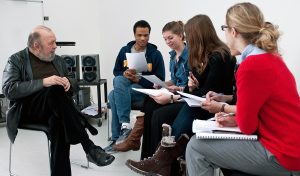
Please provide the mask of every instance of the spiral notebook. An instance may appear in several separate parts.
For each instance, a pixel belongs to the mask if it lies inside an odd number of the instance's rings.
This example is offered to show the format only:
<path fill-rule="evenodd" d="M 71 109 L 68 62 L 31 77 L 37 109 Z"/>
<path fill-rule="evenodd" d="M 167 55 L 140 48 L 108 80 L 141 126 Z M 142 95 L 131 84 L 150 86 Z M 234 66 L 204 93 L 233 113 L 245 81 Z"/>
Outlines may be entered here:
<path fill-rule="evenodd" d="M 215 121 L 201 120 L 194 120 L 193 125 L 193 132 L 196 133 L 196 138 L 199 139 L 217 139 L 236 140 L 258 140 L 258 136 L 256 135 L 250 135 L 242 134 L 239 128 L 237 127 L 219 127 Z"/>

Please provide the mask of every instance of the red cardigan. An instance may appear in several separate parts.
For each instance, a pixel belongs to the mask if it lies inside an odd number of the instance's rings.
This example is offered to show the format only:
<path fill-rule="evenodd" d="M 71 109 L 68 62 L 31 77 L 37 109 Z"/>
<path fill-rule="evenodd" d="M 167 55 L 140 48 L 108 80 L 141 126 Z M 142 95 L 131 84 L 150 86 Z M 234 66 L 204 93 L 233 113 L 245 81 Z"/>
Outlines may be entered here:
<path fill-rule="evenodd" d="M 284 168 L 295 171 L 300 170 L 300 98 L 296 86 L 296 82 L 292 74 L 283 61 L 281 57 L 266 52 L 265 54 L 251 55 L 247 57 L 245 61 L 242 62 L 236 74 L 237 92 L 237 107 L 236 118 L 238 125 L 243 133 L 248 134 L 257 133 L 259 137 L 259 140 L 265 148 L 273 154 Z"/>

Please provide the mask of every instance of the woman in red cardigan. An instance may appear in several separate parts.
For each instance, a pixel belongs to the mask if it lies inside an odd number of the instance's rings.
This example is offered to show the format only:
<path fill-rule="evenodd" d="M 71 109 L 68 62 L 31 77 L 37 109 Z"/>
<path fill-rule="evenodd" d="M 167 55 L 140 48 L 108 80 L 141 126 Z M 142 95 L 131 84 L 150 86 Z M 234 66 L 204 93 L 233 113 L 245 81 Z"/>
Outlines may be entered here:
<path fill-rule="evenodd" d="M 187 170 L 189 175 L 206 176 L 213 176 L 214 168 L 218 167 L 241 171 L 253 175 L 287 176 L 294 175 L 300 175 L 300 99 L 297 91 L 295 79 L 277 52 L 277 41 L 279 34 L 277 27 L 269 23 L 265 23 L 263 14 L 258 7 L 250 3 L 239 3 L 229 8 L 226 15 L 226 25 L 221 26 L 225 33 L 228 46 L 241 52 L 243 61 L 240 66 L 236 74 L 237 96 L 236 116 L 226 117 L 222 117 L 222 113 L 216 114 L 217 123 L 221 126 L 238 126 L 244 134 L 258 134 L 259 141 L 237 140 L 199 140 L 193 137 L 188 144 L 186 151 Z"/>

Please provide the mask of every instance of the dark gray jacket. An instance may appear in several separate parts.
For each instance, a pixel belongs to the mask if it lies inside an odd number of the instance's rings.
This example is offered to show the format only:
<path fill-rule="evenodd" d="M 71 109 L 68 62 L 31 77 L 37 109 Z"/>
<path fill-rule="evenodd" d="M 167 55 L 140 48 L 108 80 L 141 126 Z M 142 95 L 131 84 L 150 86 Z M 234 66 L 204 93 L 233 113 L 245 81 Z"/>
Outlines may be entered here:
<path fill-rule="evenodd" d="M 6 114 L 7 116 L 7 129 L 8 135 L 11 141 L 14 142 L 16 136 L 18 131 L 17 129 L 20 117 L 20 113 L 22 108 L 21 99 L 26 97 L 43 89 L 42 79 L 33 80 L 33 75 L 29 57 L 29 50 L 30 49 L 26 48 L 14 54 L 9 58 L 7 63 L 3 72 L 2 85 L 2 91 L 6 98 L 10 100 L 9 108 Z M 54 66 L 58 72 L 60 76 L 68 76 L 68 71 L 66 65 L 64 61 L 61 57 L 56 55 L 53 61 L 52 61 Z M 71 95 L 79 90 L 76 80 L 68 78 L 71 84 L 71 88 L 67 93 Z"/>

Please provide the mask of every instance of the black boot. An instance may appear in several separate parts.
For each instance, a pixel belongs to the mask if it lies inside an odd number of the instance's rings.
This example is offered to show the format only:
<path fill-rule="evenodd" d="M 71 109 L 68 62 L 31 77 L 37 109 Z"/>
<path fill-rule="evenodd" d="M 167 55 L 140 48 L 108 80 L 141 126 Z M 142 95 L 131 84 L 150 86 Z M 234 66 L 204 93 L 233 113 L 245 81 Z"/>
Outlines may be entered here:
<path fill-rule="evenodd" d="M 110 164 L 114 161 L 115 157 L 112 155 L 105 153 L 105 152 L 101 147 L 94 145 L 92 145 L 89 150 L 87 154 L 87 160 L 97 165 L 98 166 L 105 166 Z"/>

